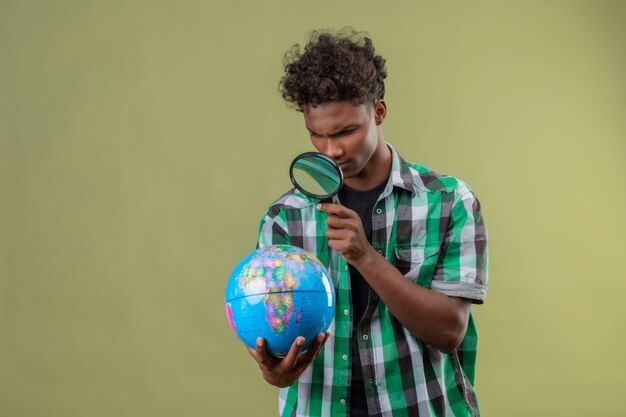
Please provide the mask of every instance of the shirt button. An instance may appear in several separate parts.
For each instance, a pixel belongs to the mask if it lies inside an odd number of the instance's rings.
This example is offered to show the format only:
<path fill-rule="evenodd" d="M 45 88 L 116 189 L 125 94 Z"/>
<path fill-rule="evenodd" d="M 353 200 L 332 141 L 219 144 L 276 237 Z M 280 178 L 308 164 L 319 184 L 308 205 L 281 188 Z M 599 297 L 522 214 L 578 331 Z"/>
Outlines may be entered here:
<path fill-rule="evenodd" d="M 344 268 L 344 270 L 348 270 L 349 269 L 348 265 L 345 265 Z"/>
<path fill-rule="evenodd" d="M 338 401 L 343 405 L 345 405 L 346 404 L 346 400 L 343 398 L 342 398 Z"/>
<path fill-rule="evenodd" d="M 382 253 L 382 250 L 377 250 L 378 253 L 382 255 L 383 251 Z"/>
<path fill-rule="evenodd" d="M 372 297 L 372 300 L 376 301 L 378 298 L 378 297 L 375 293 Z"/>
<path fill-rule="evenodd" d="M 344 309 L 343 313 L 345 314 L 343 315 L 348 315 L 349 314 L 349 310 L 348 309 Z"/>
<path fill-rule="evenodd" d="M 382 213 L 382 209 L 381 208 L 377 208 L 376 211 L 377 214 L 381 214 Z"/>
<path fill-rule="evenodd" d="M 370 378 L 368 381 L 371 385 L 372 384 L 374 383 L 374 380 Z"/>
<path fill-rule="evenodd" d="M 348 358 L 349 357 L 345 354 L 343 354 L 342 357 L 343 360 L 347 360 Z"/>
<path fill-rule="evenodd" d="M 365 334 L 362 336 L 364 341 L 365 339 L 367 341 L 369 338 L 367 334 Z"/>

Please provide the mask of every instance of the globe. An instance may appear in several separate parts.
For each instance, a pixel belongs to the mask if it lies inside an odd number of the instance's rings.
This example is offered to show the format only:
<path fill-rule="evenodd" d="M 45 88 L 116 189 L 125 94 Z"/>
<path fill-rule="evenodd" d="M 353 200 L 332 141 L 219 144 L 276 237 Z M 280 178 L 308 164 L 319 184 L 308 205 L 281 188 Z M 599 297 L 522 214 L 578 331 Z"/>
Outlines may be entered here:
<path fill-rule="evenodd" d="M 226 313 L 229 323 L 242 342 L 254 350 L 257 337 L 264 337 L 267 351 L 274 356 L 285 356 L 297 337 L 302 336 L 306 339 L 301 351 L 306 350 L 315 339 L 316 335 L 327 330 L 333 319 L 335 307 L 335 298 L 334 287 L 324 266 L 314 255 L 298 247 L 287 245 L 274 245 L 255 250 L 242 259 L 234 269 L 226 287 L 225 302 Z"/>

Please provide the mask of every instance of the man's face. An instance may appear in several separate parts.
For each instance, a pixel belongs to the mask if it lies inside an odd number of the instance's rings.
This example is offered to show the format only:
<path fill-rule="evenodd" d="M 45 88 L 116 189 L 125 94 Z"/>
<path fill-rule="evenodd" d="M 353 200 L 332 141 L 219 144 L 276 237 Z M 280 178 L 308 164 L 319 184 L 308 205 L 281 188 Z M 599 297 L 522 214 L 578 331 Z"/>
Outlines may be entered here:
<path fill-rule="evenodd" d="M 328 102 L 315 106 L 306 104 L 302 108 L 306 127 L 309 132 L 312 143 L 317 150 L 335 160 L 341 168 L 345 179 L 368 176 L 368 164 L 381 145 L 386 146 L 382 137 L 379 133 L 378 126 L 382 121 L 385 111 L 384 102 L 378 102 L 373 105 L 355 105 L 349 102 Z"/>

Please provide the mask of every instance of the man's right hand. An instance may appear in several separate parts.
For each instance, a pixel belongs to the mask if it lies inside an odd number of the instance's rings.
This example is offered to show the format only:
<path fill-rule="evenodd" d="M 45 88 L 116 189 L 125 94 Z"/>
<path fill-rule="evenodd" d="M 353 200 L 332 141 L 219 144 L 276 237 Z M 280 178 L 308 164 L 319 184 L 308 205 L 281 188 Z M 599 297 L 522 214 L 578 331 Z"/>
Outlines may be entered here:
<path fill-rule="evenodd" d="M 278 358 L 270 355 L 265 348 L 265 340 L 259 336 L 256 341 L 256 350 L 247 347 L 250 354 L 257 362 L 263 374 L 264 379 L 270 384 L 277 387 L 282 388 L 292 385 L 313 361 L 320 351 L 331 333 L 318 333 L 314 342 L 311 344 L 306 352 L 301 353 L 301 349 L 305 341 L 304 337 L 300 336 L 296 338 L 285 358 Z"/>

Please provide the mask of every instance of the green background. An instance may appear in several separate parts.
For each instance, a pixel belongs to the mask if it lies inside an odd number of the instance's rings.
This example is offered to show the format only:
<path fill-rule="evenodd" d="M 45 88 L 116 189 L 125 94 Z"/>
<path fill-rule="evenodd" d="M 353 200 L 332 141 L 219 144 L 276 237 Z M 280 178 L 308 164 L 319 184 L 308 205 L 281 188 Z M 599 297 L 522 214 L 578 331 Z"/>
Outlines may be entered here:
<path fill-rule="evenodd" d="M 266 206 L 290 186 L 287 171 L 292 156 L 311 148 L 300 114 L 284 106 L 277 91 L 283 52 L 314 28 L 350 26 L 368 31 L 388 63 L 386 138 L 406 158 L 468 181 L 481 199 L 490 237 L 490 285 L 486 305 L 473 308 L 481 334 L 477 386 L 484 416 L 620 416 L 626 414 L 625 294 L 626 64 L 626 1 L 458 2 L 298 1 L 0 1 L 0 416 L 274 416 L 277 408 L 276 390 L 263 381 L 257 367 L 228 326 L 223 307 L 224 286 L 236 262 L 254 248 L 258 223 Z"/>

